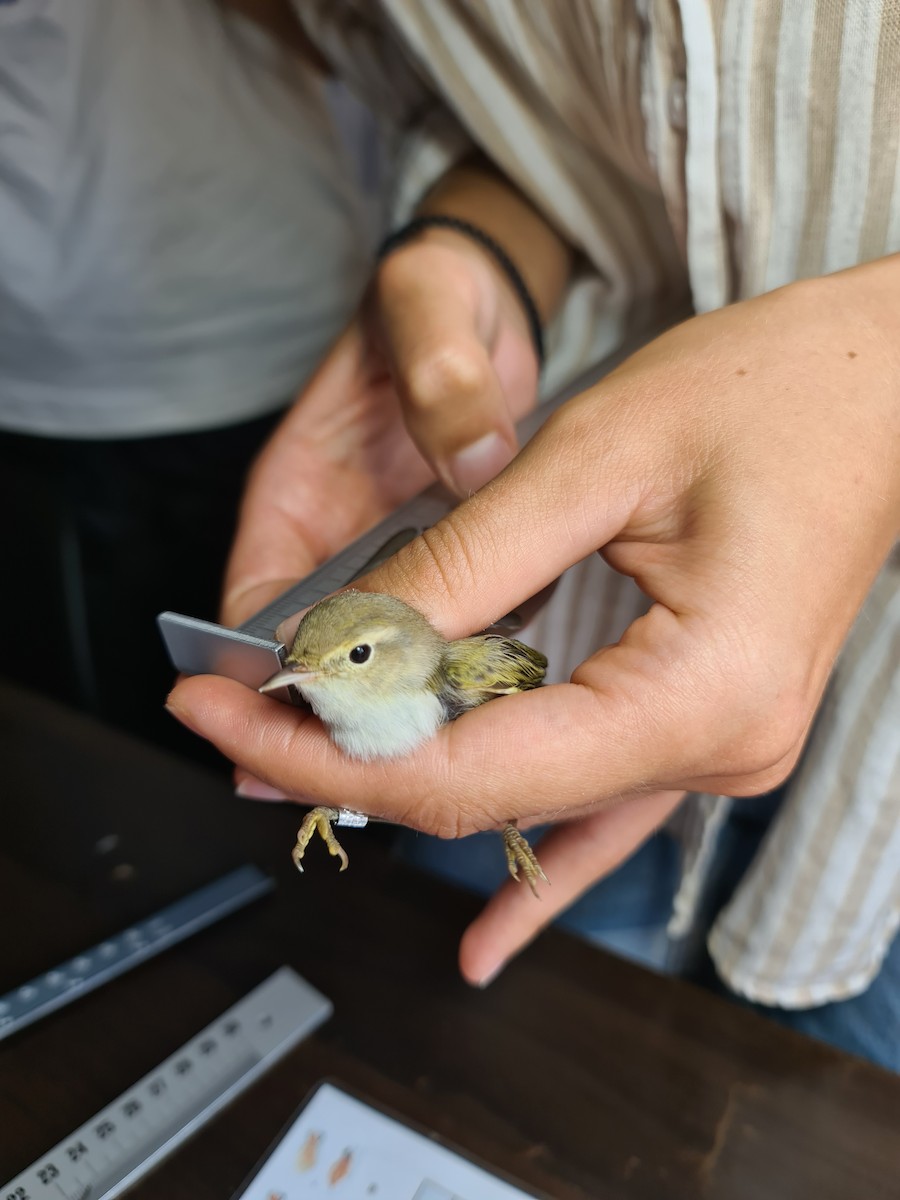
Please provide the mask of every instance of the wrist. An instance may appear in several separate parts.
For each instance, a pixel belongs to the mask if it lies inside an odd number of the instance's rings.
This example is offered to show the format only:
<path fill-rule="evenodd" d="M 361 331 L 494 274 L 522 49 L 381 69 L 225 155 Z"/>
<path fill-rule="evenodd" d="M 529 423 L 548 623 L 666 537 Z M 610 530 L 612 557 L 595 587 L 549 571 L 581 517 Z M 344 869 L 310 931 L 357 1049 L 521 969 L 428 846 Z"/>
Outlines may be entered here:
<path fill-rule="evenodd" d="M 502 281 L 511 292 L 520 307 L 535 353 L 539 370 L 544 364 L 544 345 L 541 315 L 527 282 L 517 265 L 501 243 L 476 223 L 445 213 L 422 213 L 406 225 L 386 237 L 379 248 L 377 258 L 381 261 L 399 248 L 419 238 L 450 235 L 451 239 L 462 239 L 474 245 L 489 261 L 492 267 L 500 272 Z"/>
<path fill-rule="evenodd" d="M 477 156 L 452 169 L 424 197 L 414 215 L 449 215 L 474 224 L 501 245 L 520 271 L 534 300 L 543 324 L 548 323 L 556 312 L 570 278 L 573 258 L 571 249 L 547 220 L 513 184 L 486 159 Z"/>

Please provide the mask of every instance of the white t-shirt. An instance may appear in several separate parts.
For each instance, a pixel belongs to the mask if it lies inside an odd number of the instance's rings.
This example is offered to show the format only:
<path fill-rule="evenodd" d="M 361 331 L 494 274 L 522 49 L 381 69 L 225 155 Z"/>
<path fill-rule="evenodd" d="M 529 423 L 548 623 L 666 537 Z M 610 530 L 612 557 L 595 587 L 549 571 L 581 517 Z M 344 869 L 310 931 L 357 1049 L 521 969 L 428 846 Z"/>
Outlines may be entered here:
<path fill-rule="evenodd" d="M 211 0 L 5 0 L 0 5 L 0 429 L 70 437 L 124 437 L 196 430 L 253 418 L 289 402 L 345 322 L 368 273 L 371 225 L 361 207 L 353 169 L 337 138 L 323 90 L 313 71 L 280 51 L 258 27 L 221 13 Z"/>

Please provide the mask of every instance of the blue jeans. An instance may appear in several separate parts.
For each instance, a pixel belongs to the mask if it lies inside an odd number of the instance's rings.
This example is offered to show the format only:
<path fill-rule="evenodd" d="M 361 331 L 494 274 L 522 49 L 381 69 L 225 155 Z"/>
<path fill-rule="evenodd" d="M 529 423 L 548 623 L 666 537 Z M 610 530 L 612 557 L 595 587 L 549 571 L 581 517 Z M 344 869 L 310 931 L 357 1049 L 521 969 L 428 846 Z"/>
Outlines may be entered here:
<path fill-rule="evenodd" d="M 900 1071 L 900 938 L 896 938 L 880 971 L 863 995 L 805 1010 L 788 1010 L 752 1003 L 734 995 L 717 976 L 701 939 L 697 956 L 690 962 L 679 961 L 666 930 L 679 877 L 679 848 L 664 831 L 655 835 L 615 872 L 603 879 L 558 918 L 557 925 L 625 958 L 664 973 L 677 973 L 798 1031 L 895 1071 Z M 508 875 L 500 837 L 496 833 L 482 834 L 451 842 L 403 831 L 398 847 L 404 859 L 480 895 L 491 895 Z M 775 806 L 763 800 L 737 802 L 720 840 L 703 923 L 707 930 L 716 914 L 730 897 L 757 850 Z M 533 845 L 541 831 L 531 830 L 528 836 Z"/>
<path fill-rule="evenodd" d="M 655 836 L 616 871 L 589 890 L 557 919 L 557 926 L 651 969 L 665 971 L 668 946 L 666 928 L 679 878 L 679 853 L 676 844 L 668 836 Z M 502 841 L 498 833 L 476 834 L 453 842 L 402 831 L 399 846 L 404 860 L 477 894 L 491 896 L 509 876 Z M 534 846 L 544 830 L 534 828 L 528 831 L 529 842 Z"/>

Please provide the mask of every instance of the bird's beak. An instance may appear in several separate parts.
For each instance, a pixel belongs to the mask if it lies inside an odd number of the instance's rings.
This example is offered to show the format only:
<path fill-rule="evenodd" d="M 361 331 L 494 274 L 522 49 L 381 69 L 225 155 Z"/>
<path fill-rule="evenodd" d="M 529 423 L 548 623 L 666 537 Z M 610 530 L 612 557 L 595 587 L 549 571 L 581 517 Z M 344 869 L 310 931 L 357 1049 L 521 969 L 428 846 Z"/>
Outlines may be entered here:
<path fill-rule="evenodd" d="M 297 664 L 282 669 L 265 681 L 257 690 L 261 693 L 273 692 L 288 686 L 298 686 L 317 677 L 317 673 L 306 668 L 304 664 Z"/>

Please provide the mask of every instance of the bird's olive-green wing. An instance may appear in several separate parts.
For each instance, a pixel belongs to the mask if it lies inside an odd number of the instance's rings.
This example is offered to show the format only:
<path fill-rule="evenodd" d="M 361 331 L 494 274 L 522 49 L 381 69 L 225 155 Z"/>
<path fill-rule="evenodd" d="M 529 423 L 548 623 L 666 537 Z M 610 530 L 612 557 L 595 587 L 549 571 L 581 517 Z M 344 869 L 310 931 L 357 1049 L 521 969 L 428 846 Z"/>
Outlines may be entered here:
<path fill-rule="evenodd" d="M 462 709 L 475 706 L 497 695 L 512 694 L 533 689 L 541 685 L 546 672 L 547 660 L 544 655 L 521 642 L 494 635 L 486 635 L 461 640 L 447 644 L 443 664 L 448 690 L 458 698 Z"/>

